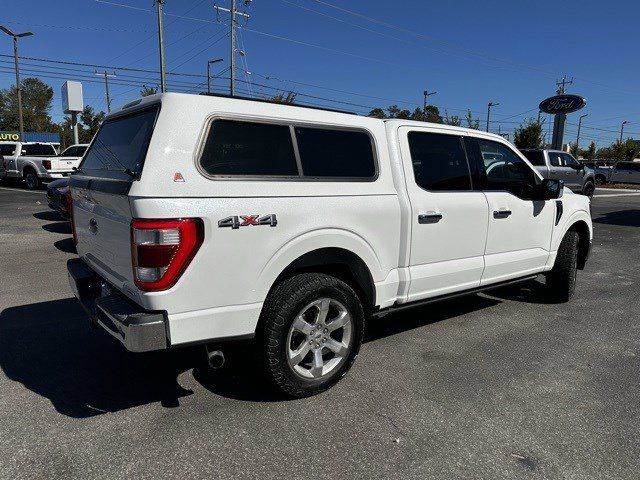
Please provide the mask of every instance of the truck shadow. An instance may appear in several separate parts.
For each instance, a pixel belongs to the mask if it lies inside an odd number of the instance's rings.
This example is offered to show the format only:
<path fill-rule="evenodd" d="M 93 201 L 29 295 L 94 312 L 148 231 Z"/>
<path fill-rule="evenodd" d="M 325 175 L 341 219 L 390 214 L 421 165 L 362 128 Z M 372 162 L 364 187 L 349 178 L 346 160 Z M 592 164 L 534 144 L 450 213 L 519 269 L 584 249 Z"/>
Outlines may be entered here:
<path fill-rule="evenodd" d="M 70 222 L 64 221 L 58 221 L 60 222 L 50 223 L 42 225 L 42 228 L 46 231 L 53 233 L 66 234 L 72 234 Z"/>
<path fill-rule="evenodd" d="M 116 341 L 103 332 L 93 331 L 84 312 L 74 298 L 65 299 L 7 308 L 0 313 L 0 368 L 9 379 L 22 384 L 31 391 L 49 399 L 58 412 L 74 418 L 84 418 L 134 407 L 158 401 L 165 407 L 178 407 L 180 398 L 193 392 L 182 388 L 177 382 L 178 375 L 194 365 L 193 352 L 188 350 L 143 354 L 130 354 L 120 347 Z"/>
<path fill-rule="evenodd" d="M 610 225 L 627 226 L 636 227 L 640 226 L 640 210 L 633 209 L 631 210 L 626 210 L 610 212 L 593 219 L 593 223 L 598 223 Z"/>
<path fill-rule="evenodd" d="M 192 369 L 195 380 L 208 391 L 224 397 L 243 401 L 260 402 L 283 401 L 283 396 L 272 391 L 263 379 L 253 344 L 249 342 L 228 345 L 224 350 L 227 360 L 225 367 L 212 372 L 201 367 L 203 358 L 202 348 L 188 348 L 156 353 L 134 354 L 127 352 L 113 339 L 104 332 L 95 330 L 90 326 L 85 314 L 74 298 L 70 298 L 8 308 L 0 312 L 0 368 L 8 378 L 23 385 L 30 390 L 50 400 L 57 412 L 75 418 L 85 418 L 159 402 L 165 408 L 179 407 L 181 398 L 194 393 L 180 386 L 178 376 Z M 500 304 L 501 300 L 479 295 L 472 295 L 392 314 L 369 322 L 364 342 L 370 342 Z"/>
<path fill-rule="evenodd" d="M 59 212 L 51 210 L 40 212 L 33 214 L 33 217 L 40 220 L 51 221 L 66 221 Z"/>

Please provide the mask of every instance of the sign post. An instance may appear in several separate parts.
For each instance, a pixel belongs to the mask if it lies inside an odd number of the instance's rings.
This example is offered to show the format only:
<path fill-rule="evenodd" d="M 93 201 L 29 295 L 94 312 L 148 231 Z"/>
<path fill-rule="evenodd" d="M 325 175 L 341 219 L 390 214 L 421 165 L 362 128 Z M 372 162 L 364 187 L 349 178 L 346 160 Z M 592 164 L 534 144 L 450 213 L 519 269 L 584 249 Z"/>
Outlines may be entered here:
<path fill-rule="evenodd" d="M 546 99 L 541 102 L 539 106 L 540 111 L 555 115 L 554 120 L 552 144 L 552 148 L 558 150 L 562 150 L 566 119 L 566 115 L 581 109 L 586 105 L 586 100 L 581 96 L 569 94 L 561 94 Z"/>
<path fill-rule="evenodd" d="M 77 114 L 83 111 L 84 107 L 82 87 L 82 83 L 75 81 L 66 81 L 63 85 L 61 91 L 62 97 L 63 113 L 72 115 L 72 125 L 75 144 L 79 144 L 77 118 Z"/>

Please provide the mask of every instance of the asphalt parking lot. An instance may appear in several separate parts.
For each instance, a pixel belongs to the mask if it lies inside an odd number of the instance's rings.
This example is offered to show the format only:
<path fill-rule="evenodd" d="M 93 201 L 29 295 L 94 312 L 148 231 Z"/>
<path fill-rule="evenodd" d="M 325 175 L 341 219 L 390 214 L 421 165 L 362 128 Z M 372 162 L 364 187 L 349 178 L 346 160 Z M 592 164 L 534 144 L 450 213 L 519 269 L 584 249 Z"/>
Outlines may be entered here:
<path fill-rule="evenodd" d="M 601 191 L 593 202 L 595 236 L 593 253 L 585 271 L 579 273 L 577 297 L 568 305 L 555 305 L 542 302 L 536 282 L 388 316 L 372 323 L 358 360 L 349 375 L 328 393 L 302 400 L 284 401 L 266 394 L 245 351 L 238 347 L 225 370 L 212 377 L 192 368 L 195 352 L 181 351 L 165 354 L 130 355 L 105 333 L 91 328 L 67 285 L 66 260 L 74 256 L 68 224 L 49 211 L 42 193 L 0 188 L 0 477 L 8 479 L 33 478 L 293 478 L 484 478 L 488 479 L 541 478 L 583 479 L 638 478 L 640 470 L 640 331 L 638 270 L 640 263 L 640 194 Z"/>

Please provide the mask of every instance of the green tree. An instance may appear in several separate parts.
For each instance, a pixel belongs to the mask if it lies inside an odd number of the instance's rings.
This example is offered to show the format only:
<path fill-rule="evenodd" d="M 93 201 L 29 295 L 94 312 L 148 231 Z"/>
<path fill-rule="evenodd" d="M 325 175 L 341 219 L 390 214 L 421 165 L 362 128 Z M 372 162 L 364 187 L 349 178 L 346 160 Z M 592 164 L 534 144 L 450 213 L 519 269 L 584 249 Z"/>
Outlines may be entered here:
<path fill-rule="evenodd" d="M 144 83 L 140 91 L 141 98 L 142 97 L 143 97 L 156 94 L 158 92 L 158 88 L 157 86 L 153 87 L 147 86 Z"/>
<path fill-rule="evenodd" d="M 36 78 L 28 77 L 21 81 L 22 91 L 23 117 L 25 131 L 43 132 L 55 130 L 50 114 L 53 96 L 53 89 L 48 85 Z M 17 88 L 14 86 L 9 88 L 0 90 L 0 129 L 5 130 L 18 130 L 19 126 L 17 92 Z"/>
<path fill-rule="evenodd" d="M 441 124 L 445 122 L 439 112 L 439 108 L 433 105 L 428 105 L 424 108 L 424 112 L 426 116 L 426 122 L 437 123 Z"/>
<path fill-rule="evenodd" d="M 387 118 L 387 115 L 384 109 L 378 107 L 373 109 L 369 112 L 368 116 L 371 117 L 382 119 Z"/>
<path fill-rule="evenodd" d="M 514 144 L 519 148 L 542 148 L 542 125 L 532 119 L 528 119 L 524 125 L 520 125 L 514 132 Z"/>
<path fill-rule="evenodd" d="M 449 116 L 447 111 L 445 109 L 445 114 L 444 123 L 448 125 L 457 126 L 461 126 L 462 122 L 460 117 L 456 115 L 450 116 Z"/>
<path fill-rule="evenodd" d="M 79 115 L 78 130 L 79 143 L 88 143 L 90 142 L 100 126 L 106 115 L 103 110 L 96 114 L 94 110 L 91 106 L 87 105 Z M 56 127 L 61 137 L 61 145 L 65 147 L 73 144 L 73 131 L 72 127 L 71 116 L 65 116 L 63 122 Z"/>
<path fill-rule="evenodd" d="M 274 102 L 283 104 L 287 104 L 291 105 L 295 104 L 295 101 L 297 94 L 294 92 L 289 91 L 286 95 L 284 94 L 278 94 L 274 96 L 271 100 Z"/>
<path fill-rule="evenodd" d="M 594 141 L 592 141 L 589 146 L 584 152 L 584 156 L 589 160 L 594 160 L 596 157 L 596 145 Z"/>
<path fill-rule="evenodd" d="M 479 128 L 480 121 L 478 117 L 477 116 L 474 120 L 471 110 L 468 110 L 466 116 L 465 114 L 465 119 L 467 128 L 474 129 L 478 130 Z"/>

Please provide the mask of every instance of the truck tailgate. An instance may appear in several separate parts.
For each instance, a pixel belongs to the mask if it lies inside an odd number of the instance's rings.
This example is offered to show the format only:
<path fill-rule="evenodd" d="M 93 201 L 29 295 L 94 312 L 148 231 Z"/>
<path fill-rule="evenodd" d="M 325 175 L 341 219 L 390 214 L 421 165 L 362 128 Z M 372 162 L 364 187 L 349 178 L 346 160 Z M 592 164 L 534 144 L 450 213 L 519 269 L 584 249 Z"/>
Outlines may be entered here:
<path fill-rule="evenodd" d="M 78 254 L 100 274 L 112 282 L 118 284 L 126 282 L 133 283 L 130 237 L 131 211 L 127 194 L 109 193 L 89 188 L 79 188 L 74 184 L 73 197 L 73 217 L 77 239 L 77 246 Z"/>

